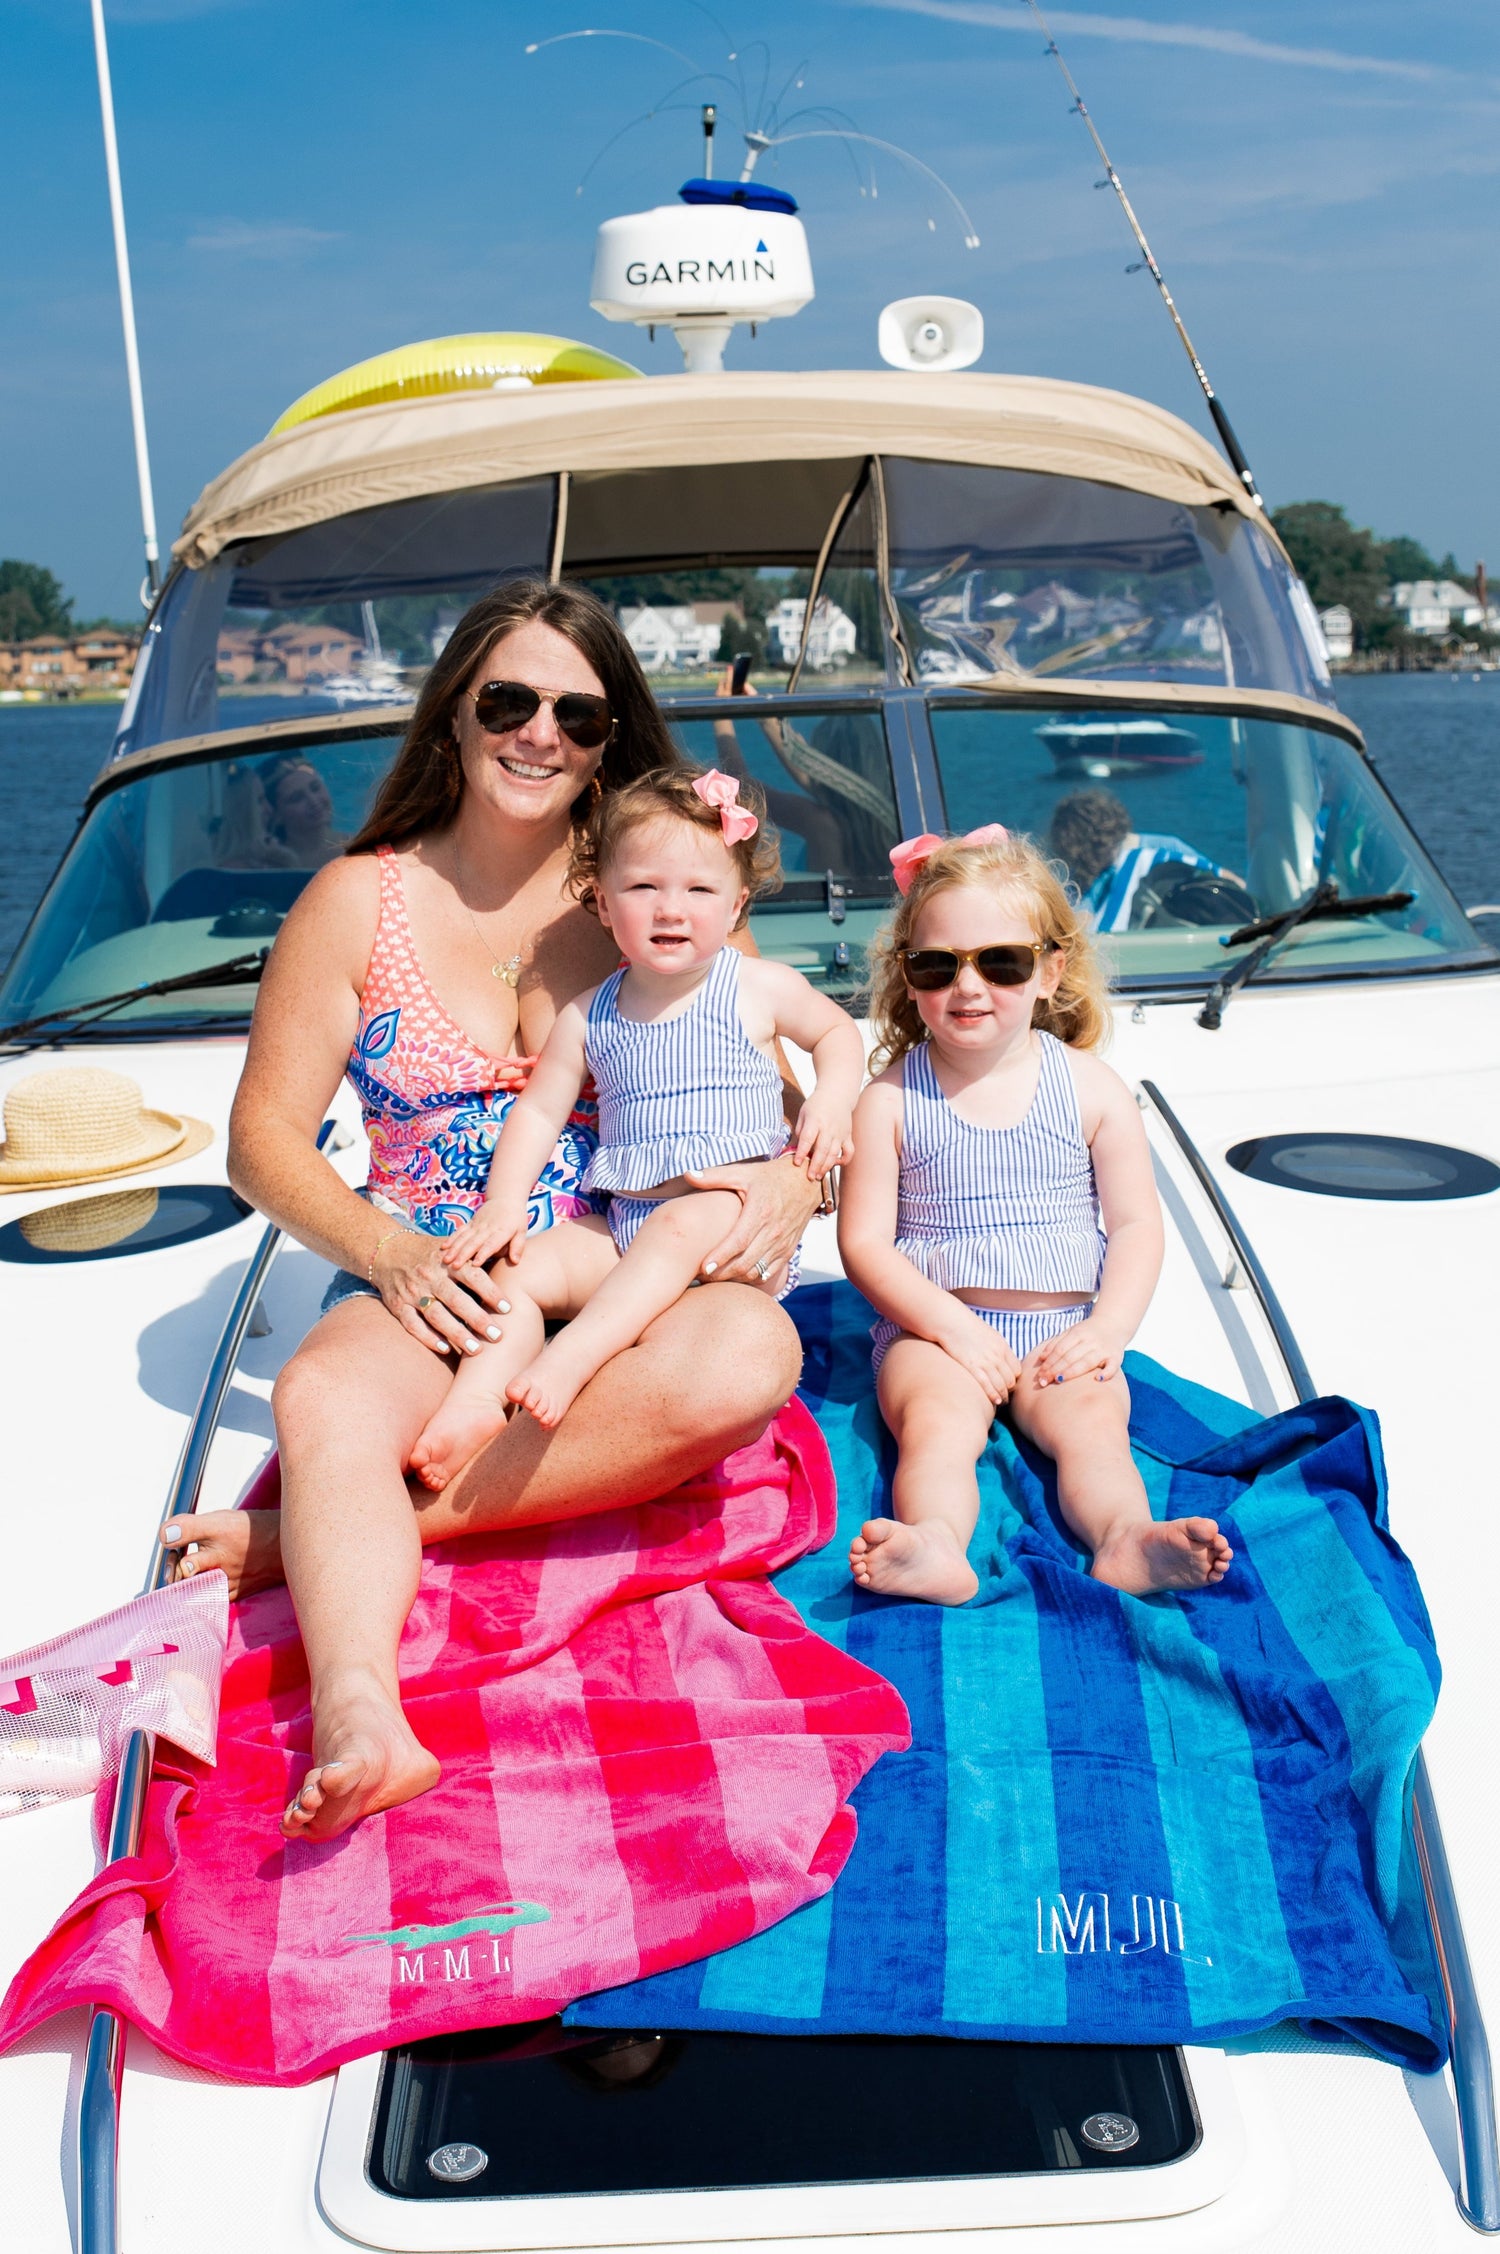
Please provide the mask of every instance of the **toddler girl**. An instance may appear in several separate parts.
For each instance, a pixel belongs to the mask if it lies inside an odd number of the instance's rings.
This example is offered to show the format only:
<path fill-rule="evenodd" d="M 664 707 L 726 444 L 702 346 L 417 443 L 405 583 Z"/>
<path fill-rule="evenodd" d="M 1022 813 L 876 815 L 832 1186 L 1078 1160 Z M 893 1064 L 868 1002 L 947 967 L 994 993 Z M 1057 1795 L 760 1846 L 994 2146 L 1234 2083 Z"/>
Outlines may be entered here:
<path fill-rule="evenodd" d="M 1058 878 L 1035 845 L 995 824 L 948 843 L 926 835 L 891 854 L 903 900 L 872 952 L 872 1011 L 882 1069 L 856 1108 L 856 1159 L 845 1175 L 838 1235 L 847 1273 L 883 1315 L 873 1333 L 878 1402 L 898 1447 L 893 1519 L 868 1520 L 850 1550 L 855 1581 L 875 1591 L 958 1605 L 979 1586 L 966 1554 L 979 1509 L 977 1466 L 998 1405 L 1007 1404 L 1015 1426 L 1056 1462 L 1058 1504 L 1069 1526 L 1092 1553 L 1093 1576 L 1133 1593 L 1219 1581 L 1233 1554 L 1210 1518 L 1155 1522 L 1129 1450 L 1122 1354 L 1146 1310 L 1161 1265 L 1162 1232 L 1146 1137 L 1130 1090 L 1093 1054 L 1108 1028 L 1103 975 Z"/>
<path fill-rule="evenodd" d="M 848 1015 L 788 966 L 744 954 L 728 944 L 753 896 L 779 881 L 777 849 L 731 776 L 684 767 L 658 770 L 602 797 L 575 852 L 572 885 L 618 941 L 625 967 L 561 1011 L 526 1087 L 505 1119 L 482 1206 L 443 1251 L 450 1267 L 505 1256 L 514 1273 L 503 1340 L 461 1362 L 448 1395 L 413 1447 L 411 1470 L 439 1489 L 503 1423 L 513 1401 L 552 1428 L 590 1377 L 682 1295 L 740 1210 L 732 1190 L 695 1191 L 684 1177 L 705 1168 L 780 1155 L 789 1140 L 775 1046 L 783 1037 L 811 1053 L 817 1081 L 798 1118 L 793 1155 L 815 1181 L 848 1155 L 851 1113 L 863 1074 L 863 1042 Z M 608 1195 L 606 1216 L 562 1221 L 528 1238 L 528 1201 L 558 1134 L 590 1076 L 598 1094 L 600 1140 L 582 1187 Z M 544 1317 L 577 1318 L 544 1347 Z"/>

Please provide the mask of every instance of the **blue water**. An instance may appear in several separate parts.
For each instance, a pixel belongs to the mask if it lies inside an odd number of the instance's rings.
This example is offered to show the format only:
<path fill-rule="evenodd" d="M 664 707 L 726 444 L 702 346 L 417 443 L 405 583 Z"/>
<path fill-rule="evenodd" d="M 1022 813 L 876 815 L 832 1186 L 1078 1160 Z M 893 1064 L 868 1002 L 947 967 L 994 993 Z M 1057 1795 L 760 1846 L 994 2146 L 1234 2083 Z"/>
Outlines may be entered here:
<path fill-rule="evenodd" d="M 1382 778 L 1465 906 L 1500 900 L 1500 673 L 1479 676 L 1438 674 L 1347 677 L 1339 683 L 1339 702 L 1364 731 Z M 0 707 L 0 965 L 8 960 L 76 825 L 88 785 L 108 755 L 121 708 L 111 704 L 85 707 Z M 1484 927 L 1491 937 L 1500 936 L 1499 920 Z"/>

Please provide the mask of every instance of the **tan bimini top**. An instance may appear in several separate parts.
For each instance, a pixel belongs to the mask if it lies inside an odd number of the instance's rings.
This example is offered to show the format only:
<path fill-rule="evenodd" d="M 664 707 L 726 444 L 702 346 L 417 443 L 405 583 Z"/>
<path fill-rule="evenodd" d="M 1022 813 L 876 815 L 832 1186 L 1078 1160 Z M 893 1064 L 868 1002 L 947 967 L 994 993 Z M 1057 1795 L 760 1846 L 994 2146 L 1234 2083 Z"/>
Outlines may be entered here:
<path fill-rule="evenodd" d="M 1046 473 L 1112 485 L 1189 506 L 1228 505 L 1275 541 L 1275 534 L 1223 458 L 1184 422 L 1148 402 L 1094 386 L 1031 377 L 862 370 L 659 376 L 411 400 L 334 414 L 272 435 L 244 454 L 206 488 L 187 518 L 173 555 L 191 569 L 208 564 L 231 542 L 292 531 L 380 504 L 554 474 L 608 473 L 683 465 L 832 460 L 872 454 Z"/>

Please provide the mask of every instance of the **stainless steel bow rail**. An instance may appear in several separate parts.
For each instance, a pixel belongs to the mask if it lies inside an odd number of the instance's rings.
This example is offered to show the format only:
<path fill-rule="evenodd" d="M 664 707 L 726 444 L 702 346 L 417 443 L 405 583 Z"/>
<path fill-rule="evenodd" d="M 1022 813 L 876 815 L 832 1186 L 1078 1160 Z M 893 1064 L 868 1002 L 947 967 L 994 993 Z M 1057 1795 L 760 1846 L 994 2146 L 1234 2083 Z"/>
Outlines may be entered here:
<path fill-rule="evenodd" d="M 1500 2154 L 1497 2150 L 1495 2098 L 1490 2049 L 1428 1771 L 1420 1750 L 1415 1763 L 1411 1823 L 1429 1924 L 1448 2016 L 1452 2077 L 1459 2124 L 1459 2183 L 1456 2202 L 1462 2219 L 1479 2233 L 1500 2234 Z M 1253 1289 L 1300 1403 L 1314 1400 L 1318 1393 L 1286 1315 L 1259 1258 L 1209 1166 L 1180 1119 L 1154 1082 L 1143 1078 L 1140 1089 L 1162 1119 L 1199 1184 Z"/>
<path fill-rule="evenodd" d="M 90 2018 L 77 2123 L 79 2254 L 118 2254 L 118 2137 L 126 2027 L 116 2013 L 95 2005 Z M 284 1232 L 270 1224 L 258 1242 L 220 1334 L 163 1508 L 159 1526 L 196 1508 L 219 1416 L 253 1315 Z M 150 1732 L 132 1732 L 123 1753 L 107 1841 L 106 1866 L 138 1853 L 155 1744 Z M 158 1541 L 142 1590 L 147 1594 L 166 1584 L 174 1555 Z M 338 1130 L 330 1118 L 319 1130 L 316 1147 L 326 1151 Z"/>

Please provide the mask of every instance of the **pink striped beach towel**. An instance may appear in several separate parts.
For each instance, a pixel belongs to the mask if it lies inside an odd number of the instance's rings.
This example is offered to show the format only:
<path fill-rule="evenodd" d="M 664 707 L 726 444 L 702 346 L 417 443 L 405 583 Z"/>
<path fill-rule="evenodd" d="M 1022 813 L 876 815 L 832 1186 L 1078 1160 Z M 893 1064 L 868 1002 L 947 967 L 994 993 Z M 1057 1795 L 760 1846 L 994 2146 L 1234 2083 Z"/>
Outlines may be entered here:
<path fill-rule="evenodd" d="M 656 1503 L 429 1550 L 402 1648 L 403 1696 L 418 1733 L 444 1763 L 436 1789 L 323 1845 L 281 1843 L 276 1819 L 308 1762 L 310 1730 L 304 1660 L 287 1593 L 269 1590 L 233 1609 L 214 1770 L 162 1745 L 141 1855 L 98 1876 L 20 1971 L 0 2011 L 0 2046 L 75 2003 L 105 2002 L 180 2060 L 239 2080 L 291 2085 L 398 2041 L 544 2016 L 582 1995 L 693 1960 L 761 1930 L 832 1886 L 856 1835 L 847 1795 L 882 1752 L 909 1743 L 905 1707 L 886 1681 L 809 1631 L 766 1575 L 832 1535 L 835 1497 L 827 1450 L 809 1413 L 794 1400 L 759 1441 Z"/>

